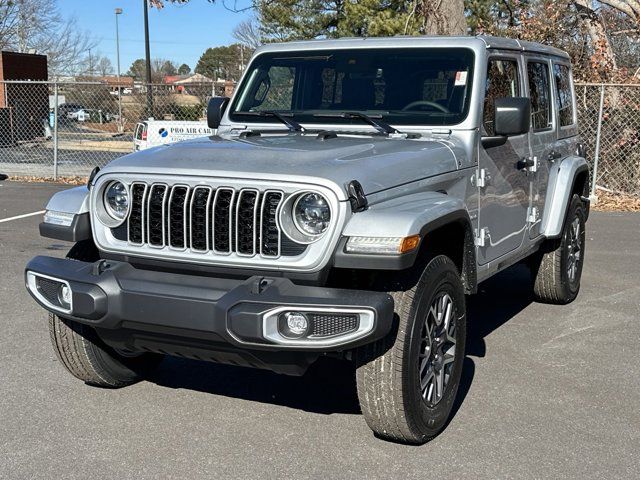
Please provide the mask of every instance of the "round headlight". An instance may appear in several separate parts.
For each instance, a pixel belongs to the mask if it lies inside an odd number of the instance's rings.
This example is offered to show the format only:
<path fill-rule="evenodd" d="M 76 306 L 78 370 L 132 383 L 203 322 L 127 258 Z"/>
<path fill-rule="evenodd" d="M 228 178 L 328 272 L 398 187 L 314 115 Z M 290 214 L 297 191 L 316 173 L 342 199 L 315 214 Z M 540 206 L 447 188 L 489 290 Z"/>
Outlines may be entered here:
<path fill-rule="evenodd" d="M 318 193 L 312 192 L 310 193 L 302 194 L 295 203 L 293 209 L 293 216 L 296 227 L 304 234 L 315 236 L 321 235 L 328 228 L 331 218 L 331 212 L 328 202 L 325 197 Z"/>
<path fill-rule="evenodd" d="M 129 208 L 129 194 L 125 185 L 118 181 L 114 181 L 106 188 L 104 195 L 104 205 L 107 212 L 114 220 L 122 221 L 126 218 Z"/>

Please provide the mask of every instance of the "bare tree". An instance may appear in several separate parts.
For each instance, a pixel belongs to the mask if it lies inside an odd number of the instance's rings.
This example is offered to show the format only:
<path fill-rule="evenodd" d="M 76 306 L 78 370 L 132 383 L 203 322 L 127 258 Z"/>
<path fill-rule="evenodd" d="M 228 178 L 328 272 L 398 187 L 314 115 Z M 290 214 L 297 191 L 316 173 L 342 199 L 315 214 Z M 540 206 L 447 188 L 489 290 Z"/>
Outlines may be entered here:
<path fill-rule="evenodd" d="M 600 0 L 599 2 L 615 9 L 627 15 L 635 21 L 636 26 L 640 26 L 640 0 Z"/>
<path fill-rule="evenodd" d="M 464 0 L 416 0 L 412 6 L 413 10 L 412 14 L 416 16 L 419 21 L 422 25 L 421 31 L 425 34 L 430 35 L 464 35 L 467 31 L 467 22 L 464 13 Z"/>
<path fill-rule="evenodd" d="M 590 39 L 592 47 L 595 53 L 599 53 L 605 63 L 604 68 L 617 68 L 616 58 L 604 25 L 600 17 L 594 8 L 592 0 L 575 0 L 574 3 L 581 22 L 585 29 Z"/>
<path fill-rule="evenodd" d="M 60 14 L 55 0 L 0 0 L 0 49 L 22 52 L 36 51 L 35 53 L 47 55 L 50 75 L 65 74 L 76 74 L 82 65 L 83 54 L 95 45 L 88 35 L 79 28 L 75 19 L 65 20 Z"/>
<path fill-rule="evenodd" d="M 253 18 L 242 21 L 233 29 L 232 36 L 242 45 L 252 50 L 254 50 L 260 46 L 263 42 L 258 22 Z"/>
<path fill-rule="evenodd" d="M 113 73 L 114 69 L 112 63 L 108 57 L 104 56 L 100 56 L 96 62 L 96 69 L 99 74 L 104 77 Z"/>

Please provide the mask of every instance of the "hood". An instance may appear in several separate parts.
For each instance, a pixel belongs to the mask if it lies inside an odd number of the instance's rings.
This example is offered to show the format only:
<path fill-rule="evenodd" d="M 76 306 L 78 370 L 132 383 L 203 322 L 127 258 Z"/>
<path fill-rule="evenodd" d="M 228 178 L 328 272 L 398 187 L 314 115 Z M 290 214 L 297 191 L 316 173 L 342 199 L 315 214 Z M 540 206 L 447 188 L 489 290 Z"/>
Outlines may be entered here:
<path fill-rule="evenodd" d="M 284 134 L 259 136 L 246 138 L 211 136 L 157 147 L 124 156 L 110 163 L 101 173 L 145 173 L 215 177 L 225 177 L 302 182 L 340 188 L 344 200 L 345 185 L 352 180 L 358 180 L 367 194 L 457 169 L 457 160 L 448 142 L 424 138 L 414 139 L 361 136 L 341 136 L 324 140 L 317 139 L 315 135 Z"/>

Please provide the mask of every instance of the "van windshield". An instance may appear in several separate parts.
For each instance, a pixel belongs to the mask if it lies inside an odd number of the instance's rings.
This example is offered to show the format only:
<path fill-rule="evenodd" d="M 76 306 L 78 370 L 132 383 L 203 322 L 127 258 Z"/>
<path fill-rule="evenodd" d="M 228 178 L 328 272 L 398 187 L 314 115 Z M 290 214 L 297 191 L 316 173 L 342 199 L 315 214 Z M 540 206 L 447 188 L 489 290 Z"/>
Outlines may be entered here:
<path fill-rule="evenodd" d="M 138 123 L 136 127 L 134 138 L 137 140 L 142 140 L 143 138 L 143 133 L 145 129 L 146 125 L 147 124 L 139 123 Z"/>
<path fill-rule="evenodd" d="M 466 118 L 470 104 L 474 57 L 472 50 L 464 48 L 406 48 L 402 49 L 351 49 L 324 51 L 274 52 L 261 54 L 253 61 L 230 110 L 231 120 L 243 123 L 272 121 L 259 112 L 275 112 L 304 123 L 341 123 L 362 125 L 362 120 L 353 116 L 336 117 L 338 113 L 359 112 L 392 124 L 441 126 L 458 124 Z"/>

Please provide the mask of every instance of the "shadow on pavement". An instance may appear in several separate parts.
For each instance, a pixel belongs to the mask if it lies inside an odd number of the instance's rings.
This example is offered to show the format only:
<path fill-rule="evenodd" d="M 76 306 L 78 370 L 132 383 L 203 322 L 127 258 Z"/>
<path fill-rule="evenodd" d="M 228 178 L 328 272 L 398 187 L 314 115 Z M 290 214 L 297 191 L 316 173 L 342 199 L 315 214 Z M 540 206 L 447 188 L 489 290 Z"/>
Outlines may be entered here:
<path fill-rule="evenodd" d="M 171 388 L 192 390 L 235 398 L 279 405 L 311 412 L 325 414 L 339 413 L 360 414 L 352 362 L 321 357 L 302 377 L 293 377 L 255 369 L 223 365 L 172 357 L 167 357 L 160 368 L 149 380 L 159 385 Z M 468 326 L 467 349 L 460 386 L 451 418 L 455 415 L 469 392 L 475 372 L 475 363 L 471 357 L 483 357 L 487 354 L 484 338 L 529 305 L 532 301 L 530 277 L 526 267 L 519 265 L 506 270 L 482 284 L 478 294 L 467 298 Z"/>
<path fill-rule="evenodd" d="M 352 363 L 328 358 L 321 358 L 301 377 L 282 375 L 262 370 L 224 365 L 172 357 L 167 357 L 159 369 L 149 380 L 159 385 L 172 388 L 181 388 L 247 400 L 274 404 L 316 413 L 327 414 L 335 413 L 354 414 L 360 413 L 355 382 L 355 371 Z"/>

